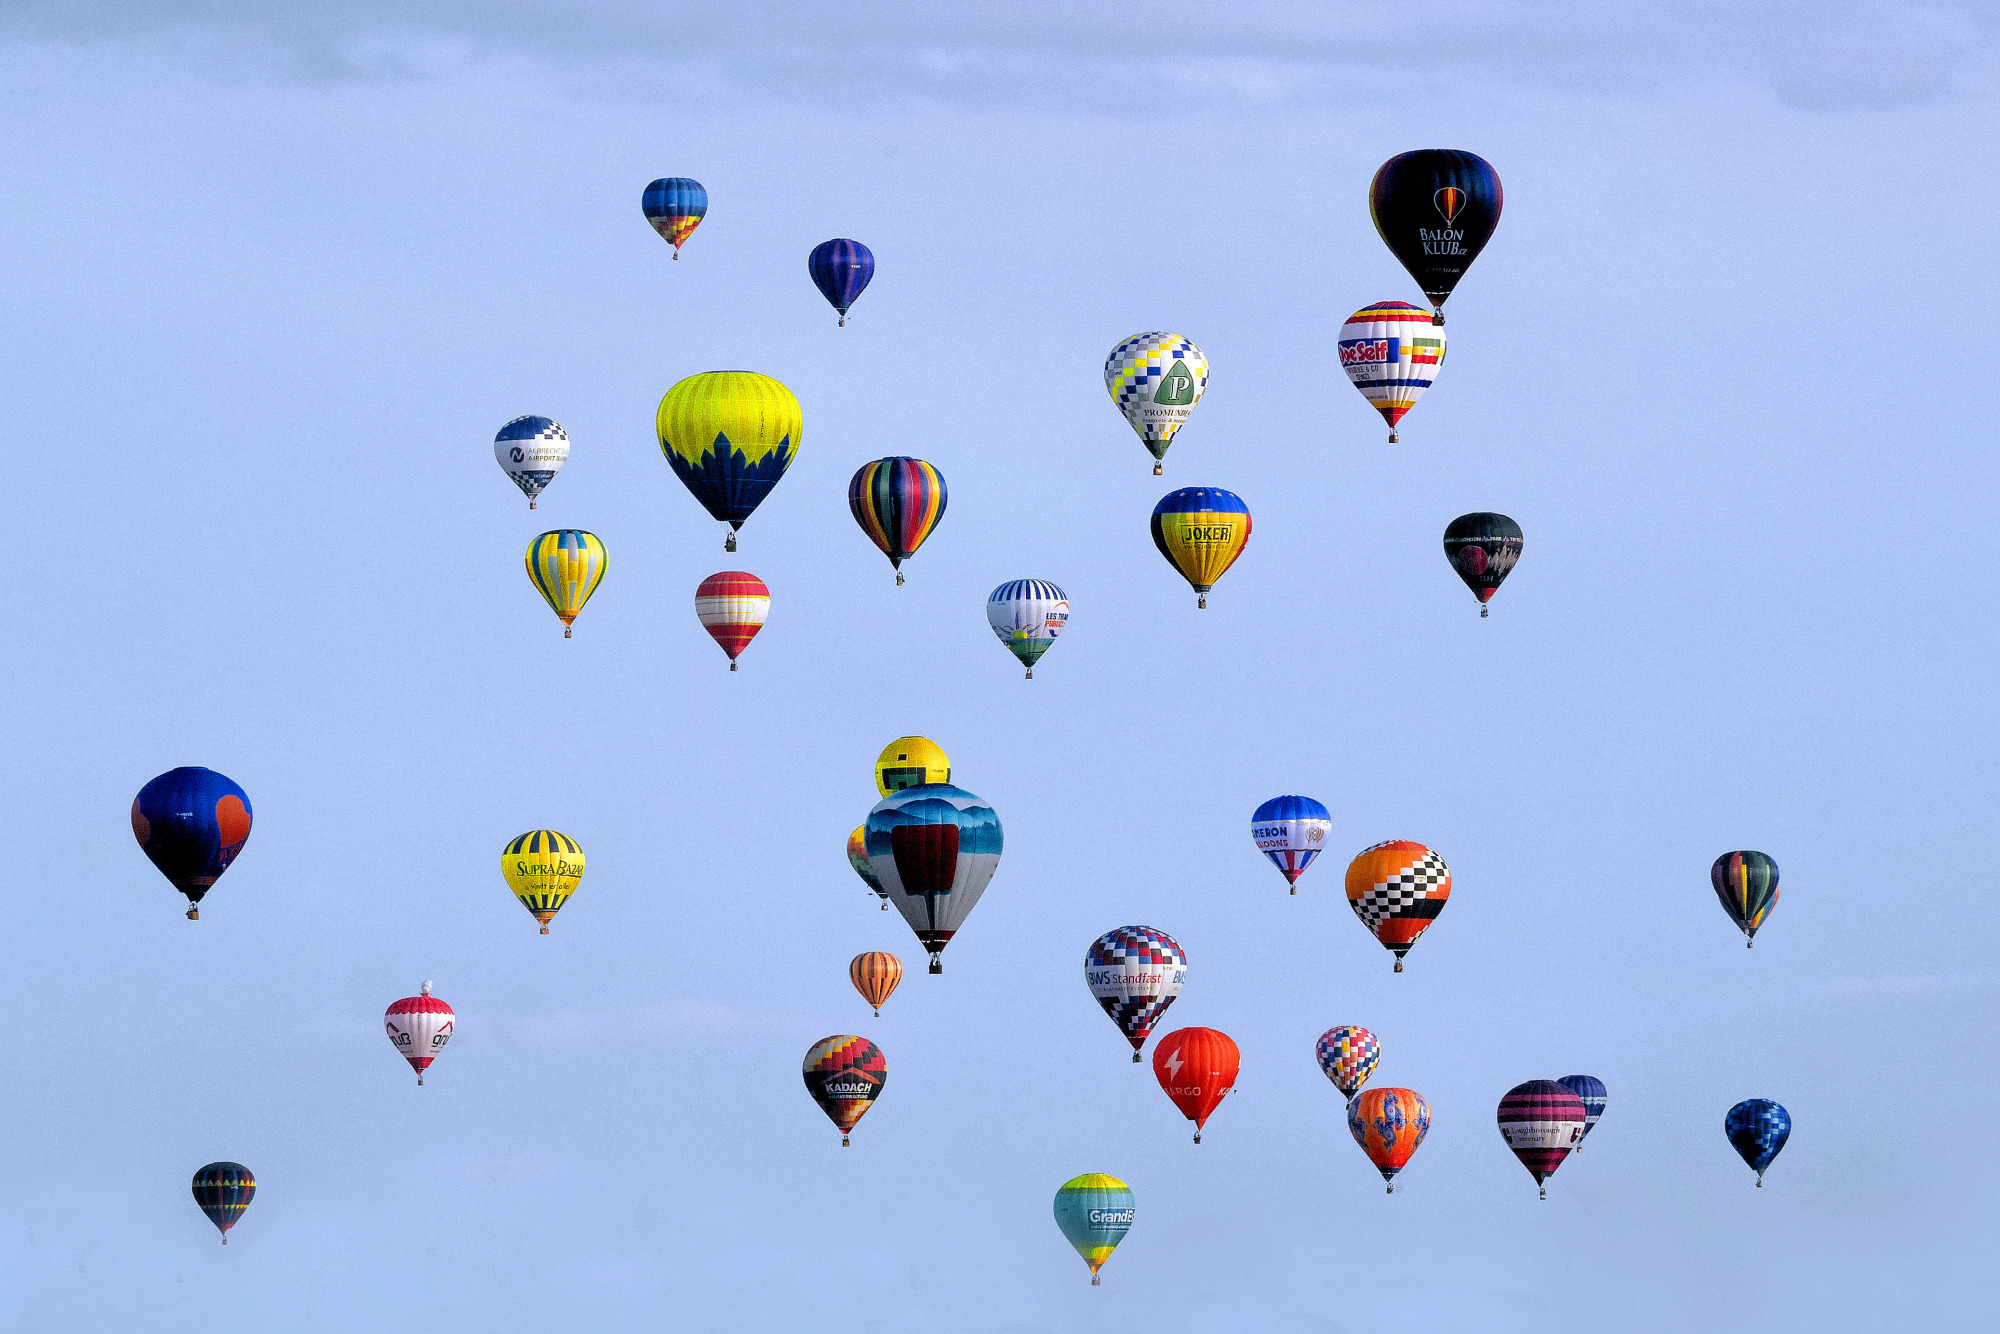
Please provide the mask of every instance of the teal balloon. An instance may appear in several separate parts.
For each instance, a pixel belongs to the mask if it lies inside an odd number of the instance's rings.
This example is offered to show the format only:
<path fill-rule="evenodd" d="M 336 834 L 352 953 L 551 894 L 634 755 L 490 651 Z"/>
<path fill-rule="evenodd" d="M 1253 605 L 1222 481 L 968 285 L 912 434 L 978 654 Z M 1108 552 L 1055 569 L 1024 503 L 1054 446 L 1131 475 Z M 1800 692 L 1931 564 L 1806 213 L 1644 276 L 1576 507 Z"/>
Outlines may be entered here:
<path fill-rule="evenodd" d="M 1099 1271 L 1133 1224 L 1135 1209 L 1133 1193 L 1122 1180 L 1100 1173 L 1090 1173 L 1070 1180 L 1059 1189 L 1054 1202 L 1054 1217 L 1062 1232 L 1091 1269 L 1093 1286 L 1100 1284 Z"/>

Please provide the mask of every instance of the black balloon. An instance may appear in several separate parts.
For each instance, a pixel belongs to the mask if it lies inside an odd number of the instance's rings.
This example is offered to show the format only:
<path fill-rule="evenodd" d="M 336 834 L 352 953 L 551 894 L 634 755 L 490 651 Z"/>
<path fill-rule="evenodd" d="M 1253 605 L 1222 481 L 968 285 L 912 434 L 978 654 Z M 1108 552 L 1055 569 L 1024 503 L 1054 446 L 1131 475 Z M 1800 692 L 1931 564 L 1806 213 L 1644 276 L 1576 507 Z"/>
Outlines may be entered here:
<path fill-rule="evenodd" d="M 1518 561 L 1523 548 L 1523 531 L 1513 519 L 1503 513 L 1477 512 L 1460 516 L 1449 524 L 1443 538 L 1444 551 L 1456 572 L 1481 603 L 1481 617 L 1487 616 L 1487 603 Z"/>
<path fill-rule="evenodd" d="M 1419 284 L 1434 308 L 1434 323 L 1443 324 L 1442 306 L 1495 230 L 1503 208 L 1503 188 L 1491 165 L 1475 154 L 1459 150 L 1427 149 L 1400 154 L 1378 168 L 1370 189 L 1370 210 L 1381 238 Z"/>

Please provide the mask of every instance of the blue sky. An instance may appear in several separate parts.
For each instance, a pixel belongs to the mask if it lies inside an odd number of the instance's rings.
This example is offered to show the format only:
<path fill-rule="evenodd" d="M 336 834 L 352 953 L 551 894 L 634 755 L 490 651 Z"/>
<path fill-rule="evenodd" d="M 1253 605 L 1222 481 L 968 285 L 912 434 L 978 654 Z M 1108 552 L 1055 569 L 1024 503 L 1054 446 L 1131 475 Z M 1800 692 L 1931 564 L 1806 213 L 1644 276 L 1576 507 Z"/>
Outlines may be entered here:
<path fill-rule="evenodd" d="M 7 797 L 25 830 L 4 991 L 14 1004 L 3 1308 L 21 1330 L 570 1328 L 1370 1331 L 1981 1327 L 1995 1193 L 1994 756 L 1990 548 L 1997 23 L 1986 5 L 1437 5 L 1389 22 L 1378 5 L 855 7 L 807 21 L 787 6 L 503 5 L 213 5 L 139 17 L 120 4 L 17 4 L 1 21 L 0 372 L 15 436 L 10 493 L 25 576 L 11 648 Z M 1451 362 L 1394 446 L 1338 370 L 1332 339 L 1349 310 L 1417 294 L 1368 223 L 1365 185 L 1384 157 L 1430 143 L 1480 151 L 1507 183 L 1502 227 L 1451 303 Z M 876 1021 L 844 976 L 860 949 L 921 953 L 844 865 L 878 748 L 906 731 L 934 736 L 1007 826 L 1003 863 L 936 979 L 915 971 Z M 717 367 L 775 374 L 804 404 L 803 450 L 732 556 L 658 454 L 651 414 L 674 380 Z M 1232 1033 L 1244 1073 L 1199 1146 L 1083 986 L 1084 947 L 1125 922 L 1165 928 L 1188 950 L 1191 980 L 1168 1020 Z M 125 811 L 143 781 L 178 763 L 220 768 L 251 792 L 257 829 L 195 924 L 131 842 Z M 1386 1050 L 1376 1081 L 1418 1088 L 1436 1120 L 1391 1198 L 1348 1136 L 1311 1040 L 1336 1022 L 1370 1026 Z M 1207 350 L 1212 382 L 1160 479 L 1101 389 L 1104 351 L 1141 328 L 1179 329 Z M 1454 899 L 1399 977 L 1338 896 L 1344 858 L 1387 837 L 1424 840 L 1452 864 Z M 926 456 L 950 479 L 951 509 L 900 587 L 845 512 L 847 475 L 885 453 Z M 1610 1085 L 1609 1113 L 1542 1202 L 1492 1125 L 1510 1085 L 1582 1070 Z M 1201 611 L 1145 535 L 1158 496 L 1194 483 L 1235 490 L 1257 517 L 1248 551 Z M 845 1031 L 884 1047 L 888 1088 L 844 1152 L 797 1075 L 808 1045 Z M 591 870 L 547 939 L 505 892 L 494 854 L 540 825 L 576 836 Z M 1090 1170 L 1131 1182 L 1138 1220 L 1096 1290 L 1049 1217 L 1056 1186 Z M 611 571 L 568 642 L 520 569 L 527 539 L 558 524 L 599 533 Z M 1438 548 L 1446 521 L 1479 508 L 1518 518 L 1527 552 L 1484 623 Z M 985 592 L 1028 575 L 1064 586 L 1074 616 L 1030 684 L 984 624 Z M 1289 790 L 1332 808 L 1335 849 L 1291 897 L 1247 837 L 1256 804 Z M 732 567 L 772 585 L 772 618 L 733 676 L 690 608 L 700 578 Z M 572 460 L 532 515 L 491 460 L 492 432 L 526 411 L 564 423 Z M 1713 856 L 1743 846 L 1779 859 L 1786 895 L 1750 953 L 1706 886 Z M 380 1034 L 380 1010 L 431 977 L 460 1030 L 422 1090 Z M 1748 1095 L 1785 1102 L 1798 1128 L 1761 1192 L 1721 1138 L 1723 1111 Z M 836 234 L 865 240 L 880 268 L 844 330 L 805 278 L 805 253 Z M 644 183 L 670 173 L 705 181 L 711 213 L 676 265 L 637 209 Z M 249 1163 L 261 1192 L 225 1251 L 186 1193 L 189 1174 L 216 1157 Z"/>

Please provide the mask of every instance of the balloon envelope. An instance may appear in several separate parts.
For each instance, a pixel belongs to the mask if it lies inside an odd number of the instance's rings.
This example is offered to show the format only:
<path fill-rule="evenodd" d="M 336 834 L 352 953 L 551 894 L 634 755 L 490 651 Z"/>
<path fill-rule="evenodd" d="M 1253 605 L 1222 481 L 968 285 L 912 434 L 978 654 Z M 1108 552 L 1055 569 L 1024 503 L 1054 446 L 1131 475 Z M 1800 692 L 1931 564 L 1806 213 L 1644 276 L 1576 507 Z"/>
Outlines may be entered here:
<path fill-rule="evenodd" d="M 1184 336 L 1162 330 L 1132 335 L 1114 347 L 1104 365 L 1105 384 L 1114 402 L 1155 459 L 1154 475 L 1162 474 L 1161 462 L 1179 428 L 1186 422 L 1205 391 L 1208 367 L 1203 351 Z"/>
<path fill-rule="evenodd" d="M 585 857 L 576 841 L 554 830 L 542 829 L 522 834 L 503 848 L 502 871 L 510 890 L 541 925 L 541 934 L 549 934 L 548 924 L 577 888 L 585 868 Z"/>
<path fill-rule="evenodd" d="M 930 973 L 942 972 L 941 955 L 983 893 L 996 868 L 1003 848 L 1003 830 L 994 810 L 981 798 L 946 783 L 909 788 L 880 801 L 870 813 L 865 840 L 871 868 L 930 956 Z"/>
<path fill-rule="evenodd" d="M 723 650 L 735 671 L 736 660 L 765 624 L 770 606 L 769 588 L 756 575 L 740 571 L 725 571 L 712 574 L 702 581 L 695 593 L 695 608 L 701 624 Z"/>
<path fill-rule="evenodd" d="M 505 423 L 496 436 L 494 447 L 496 461 L 530 501 L 533 510 L 537 497 L 554 478 L 567 460 L 571 444 L 562 427 L 550 418 L 528 414 Z"/>
<path fill-rule="evenodd" d="M 934 466 L 922 459 L 894 456 L 864 464 L 851 478 L 848 492 L 851 513 L 866 535 L 887 556 L 898 573 L 897 583 L 903 583 L 899 565 L 922 545 L 944 515 L 948 498 L 946 483 Z"/>
<path fill-rule="evenodd" d="M 1750 942 L 1779 898 L 1779 869 L 1774 859 L 1759 851 L 1735 851 L 1718 856 L 1711 869 L 1711 882 L 1724 909 Z"/>
<path fill-rule="evenodd" d="M 194 1174 L 192 1182 L 193 1196 L 198 1206 L 222 1235 L 223 1244 L 227 1244 L 227 1233 L 237 1222 L 254 1197 L 257 1182 L 250 1170 L 238 1163 L 224 1161 L 209 1163 Z"/>
<path fill-rule="evenodd" d="M 1135 1217 L 1134 1196 L 1125 1182 L 1105 1174 L 1089 1173 L 1072 1179 L 1059 1188 L 1054 1201 L 1054 1215 L 1060 1230 L 1090 1268 L 1093 1286 L 1099 1284 L 1098 1272 L 1132 1226 Z"/>
<path fill-rule="evenodd" d="M 802 434 L 802 411 L 792 391 L 775 379 L 748 371 L 716 371 L 690 376 L 676 383 L 663 398 L 656 415 L 656 430 L 663 453 L 678 478 L 713 517 L 732 526 L 724 549 L 735 550 L 735 532 L 771 491 L 796 456 Z"/>
<path fill-rule="evenodd" d="M 400 999 L 392 1003 L 385 1012 L 385 1025 L 388 1038 L 417 1073 L 419 1086 L 423 1083 L 423 1074 L 452 1037 L 456 1017 L 450 1006 L 432 994 L 432 984 L 426 980 L 419 995 Z"/>
<path fill-rule="evenodd" d="M 1239 1070 L 1240 1052 L 1232 1039 L 1217 1030 L 1197 1027 L 1177 1030 L 1163 1037 L 1155 1047 L 1152 1066 L 1164 1091 L 1185 1116 L 1196 1123 L 1194 1142 L 1199 1144 L 1202 1126 L 1218 1105 L 1233 1089 Z"/>
<path fill-rule="evenodd" d="M 1431 1120 L 1431 1112 L 1426 1100 L 1414 1091 L 1406 1088 L 1381 1088 L 1362 1092 L 1348 1103 L 1347 1115 L 1350 1132 L 1380 1173 L 1385 1182 L 1391 1182 L 1426 1136 Z"/>
<path fill-rule="evenodd" d="M 903 736 L 892 741 L 879 755 L 875 767 L 874 776 L 879 795 L 886 797 L 912 787 L 930 784 L 949 784 L 951 776 L 950 759 L 936 743 L 923 736 Z"/>
<path fill-rule="evenodd" d="M 1540 1186 L 1582 1140 L 1587 1117 L 1585 1107 L 1576 1094 L 1553 1080 L 1531 1080 L 1510 1090 L 1500 1102 L 1497 1115 L 1499 1129 L 1509 1147 Z"/>
<path fill-rule="evenodd" d="M 1352 1100 L 1371 1075 L 1380 1058 L 1379 1042 L 1370 1030 L 1356 1026 L 1338 1026 L 1324 1032 L 1316 1042 L 1316 1056 L 1321 1069 L 1345 1098 Z"/>
<path fill-rule="evenodd" d="M 1043 580 L 1022 579 L 1006 582 L 994 589 L 987 600 L 986 609 L 989 624 L 1000 640 L 1026 667 L 1026 679 L 1032 679 L 1034 665 L 1053 644 L 1069 619 L 1069 605 L 1065 593 L 1058 586 Z"/>
<path fill-rule="evenodd" d="M 1145 1041 L 1184 985 L 1187 965 L 1185 954 L 1169 934 L 1147 926 L 1124 926 L 1103 934 L 1087 949 L 1085 965 L 1086 982 L 1093 996 L 1131 1044 L 1135 1064 Z"/>
<path fill-rule="evenodd" d="M 1603 1082 L 1595 1077 L 1587 1075 L 1571 1075 L 1556 1081 L 1577 1096 L 1585 1108 L 1585 1120 L 1583 1138 L 1587 1136 L 1601 1117 L 1607 1105 L 1607 1090 Z M 1579 1139 L 1577 1148 L 1580 1152 L 1583 1139 Z"/>
<path fill-rule="evenodd" d="M 129 814 L 135 837 L 151 862 L 189 900 L 188 918 L 198 918 L 197 904 L 239 855 L 251 830 L 252 812 L 246 792 L 226 775 L 198 766 L 182 766 L 151 779 L 136 796 Z"/>
<path fill-rule="evenodd" d="M 705 215 L 708 204 L 708 193 L 699 182 L 690 178 L 672 177 L 656 179 L 647 186 L 642 196 L 642 209 L 646 218 L 662 238 L 673 245 L 677 259 L 679 249 Z"/>
<path fill-rule="evenodd" d="M 1790 1115 L 1783 1106 L 1769 1099 L 1753 1098 L 1737 1103 L 1725 1116 L 1725 1132 L 1731 1145 L 1757 1174 L 1759 1187 L 1763 1174 L 1787 1142 L 1792 1126 Z"/>
<path fill-rule="evenodd" d="M 1390 428 L 1389 443 L 1398 442 L 1397 424 L 1435 380 L 1446 352 L 1444 329 L 1434 324 L 1431 313 L 1408 303 L 1383 300 L 1352 314 L 1341 329 L 1338 348 L 1342 369 L 1364 398 L 1378 410 Z"/>
<path fill-rule="evenodd" d="M 1476 512 L 1459 516 L 1448 525 L 1443 538 L 1444 551 L 1454 570 L 1480 602 L 1482 618 L 1487 614 L 1485 606 L 1517 563 L 1523 549 L 1523 534 L 1519 525 L 1507 515 L 1491 512 Z"/>
<path fill-rule="evenodd" d="M 808 262 L 809 274 L 822 294 L 841 316 L 840 323 L 843 327 L 849 309 L 871 280 L 875 265 L 874 257 L 868 247 L 857 241 L 842 238 L 823 242 L 811 251 Z"/>
<path fill-rule="evenodd" d="M 868 887 L 883 901 L 882 906 L 886 911 L 887 903 L 887 891 L 875 875 L 867 857 L 865 840 L 866 828 L 865 824 L 854 829 L 848 838 L 846 850 L 850 864 Z"/>
<path fill-rule="evenodd" d="M 1438 916 L 1451 891 L 1451 875 L 1441 856 L 1423 845 L 1405 840 L 1392 840 L 1367 848 L 1352 861 L 1346 875 L 1346 895 L 1357 917 L 1396 958 L 1395 971 L 1402 972 L 1404 956 Z"/>
<path fill-rule="evenodd" d="M 1253 521 L 1242 499 L 1221 488 L 1193 487 L 1173 491 L 1157 504 L 1149 524 L 1157 550 L 1185 577 L 1198 594 L 1198 607 L 1206 607 L 1205 595 L 1238 558 L 1246 545 Z"/>
<path fill-rule="evenodd" d="M 810 1048 L 803 1062 L 803 1077 L 808 1092 L 832 1122 L 841 1130 L 843 1147 L 849 1144 L 848 1133 L 871 1107 L 886 1081 L 886 1063 L 880 1050 L 872 1042 L 852 1034 L 825 1038 Z"/>
<path fill-rule="evenodd" d="M 594 534 L 580 530 L 567 529 L 547 532 L 533 540 L 526 552 L 526 568 L 534 584 L 565 626 L 565 638 L 570 637 L 570 627 L 601 581 L 608 565 L 605 547 Z"/>
<path fill-rule="evenodd" d="M 1437 309 L 1436 322 L 1442 324 L 1442 306 L 1493 233 L 1502 211 L 1504 196 L 1499 177 L 1484 159 L 1463 150 L 1428 149 L 1403 153 L 1382 164 L 1370 185 L 1370 211 L 1380 236 Z"/>
<path fill-rule="evenodd" d="M 881 1006 L 893 994 L 903 975 L 903 968 L 899 958 L 891 953 L 876 951 L 858 954 L 850 963 L 850 980 L 860 994 L 873 1008 L 878 1018 Z"/>
<path fill-rule="evenodd" d="M 1281 795 L 1262 803 L 1253 814 L 1251 831 L 1254 844 L 1280 871 L 1289 885 L 1295 886 L 1296 881 L 1323 849 L 1332 825 L 1328 809 L 1315 799 L 1294 795 Z"/>

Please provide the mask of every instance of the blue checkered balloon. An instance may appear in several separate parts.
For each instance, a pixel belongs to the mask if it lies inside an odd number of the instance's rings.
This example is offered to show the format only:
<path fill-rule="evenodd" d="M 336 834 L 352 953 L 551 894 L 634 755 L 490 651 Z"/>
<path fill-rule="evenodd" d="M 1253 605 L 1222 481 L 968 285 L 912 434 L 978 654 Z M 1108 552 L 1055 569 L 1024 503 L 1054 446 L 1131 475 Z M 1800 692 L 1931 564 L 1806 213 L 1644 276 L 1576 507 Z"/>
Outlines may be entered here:
<path fill-rule="evenodd" d="M 1742 1101 L 1730 1109 L 1725 1120 L 1725 1132 L 1731 1145 L 1757 1174 L 1760 1188 L 1762 1175 L 1786 1143 L 1792 1128 L 1791 1118 L 1783 1106 L 1769 1099 L 1753 1098 Z"/>

